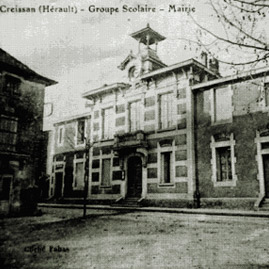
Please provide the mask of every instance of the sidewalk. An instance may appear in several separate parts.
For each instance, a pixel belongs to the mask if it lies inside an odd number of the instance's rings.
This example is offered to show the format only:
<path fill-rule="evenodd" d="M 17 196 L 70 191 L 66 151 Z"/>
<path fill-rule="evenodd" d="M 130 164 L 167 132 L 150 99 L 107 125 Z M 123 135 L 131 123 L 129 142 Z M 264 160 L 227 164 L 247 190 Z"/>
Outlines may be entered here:
<path fill-rule="evenodd" d="M 131 207 L 121 206 L 99 205 L 91 205 L 87 204 L 87 209 L 115 210 L 130 211 L 154 212 L 170 213 L 193 214 L 209 215 L 226 216 L 231 216 L 254 217 L 258 217 L 269 218 L 269 211 L 239 210 L 217 209 L 213 209 L 201 208 L 197 209 L 177 208 L 152 207 Z M 57 208 L 80 209 L 84 208 L 82 204 L 70 204 L 48 203 L 39 203 L 38 206 L 39 208 L 46 207 Z"/>

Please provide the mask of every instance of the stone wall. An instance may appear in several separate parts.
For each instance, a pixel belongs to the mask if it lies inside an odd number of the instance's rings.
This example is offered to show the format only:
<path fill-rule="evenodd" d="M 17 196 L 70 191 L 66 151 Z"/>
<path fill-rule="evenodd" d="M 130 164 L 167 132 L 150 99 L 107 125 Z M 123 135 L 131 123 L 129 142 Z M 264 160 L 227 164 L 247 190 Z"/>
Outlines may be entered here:
<path fill-rule="evenodd" d="M 210 89 L 195 93 L 196 113 L 196 120 L 195 137 L 197 141 L 196 145 L 197 157 L 196 161 L 197 169 L 197 175 L 199 183 L 199 190 L 201 199 L 205 198 L 203 205 L 217 204 L 220 206 L 228 207 L 229 202 L 212 201 L 206 199 L 209 198 L 253 198 L 257 198 L 259 194 L 258 166 L 256 157 L 257 153 L 257 145 L 255 141 L 257 131 L 265 128 L 269 122 L 268 117 L 268 111 L 266 105 L 261 105 L 260 101 L 261 93 L 261 81 L 257 79 L 232 84 L 227 86 L 232 88 L 232 95 L 233 115 L 232 120 L 228 123 L 217 124 L 212 122 L 211 114 L 212 112 L 211 108 L 212 102 L 210 98 Z M 235 143 L 234 148 L 234 155 L 235 159 L 234 163 L 235 171 L 237 178 L 235 186 L 215 186 L 212 177 L 212 150 L 211 145 L 213 137 L 233 134 Z M 249 204 L 253 204 L 253 200 L 247 205 L 241 207 L 249 207 Z M 229 204 L 236 205 L 236 201 Z M 214 88 L 218 90 L 218 86 Z"/>

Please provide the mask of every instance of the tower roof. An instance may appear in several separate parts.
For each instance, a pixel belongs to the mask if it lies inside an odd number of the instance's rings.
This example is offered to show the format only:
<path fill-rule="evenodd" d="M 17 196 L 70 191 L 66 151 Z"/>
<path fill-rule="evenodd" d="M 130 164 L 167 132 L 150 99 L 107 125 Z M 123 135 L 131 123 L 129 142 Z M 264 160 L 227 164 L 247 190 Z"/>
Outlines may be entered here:
<path fill-rule="evenodd" d="M 132 37 L 142 43 L 146 45 L 148 44 L 149 45 L 153 44 L 157 42 L 159 42 L 165 39 L 165 37 L 155 31 L 147 24 L 147 27 L 144 28 L 138 31 L 131 34 L 131 38 Z M 148 37 L 148 41 L 147 43 L 147 39 Z"/>

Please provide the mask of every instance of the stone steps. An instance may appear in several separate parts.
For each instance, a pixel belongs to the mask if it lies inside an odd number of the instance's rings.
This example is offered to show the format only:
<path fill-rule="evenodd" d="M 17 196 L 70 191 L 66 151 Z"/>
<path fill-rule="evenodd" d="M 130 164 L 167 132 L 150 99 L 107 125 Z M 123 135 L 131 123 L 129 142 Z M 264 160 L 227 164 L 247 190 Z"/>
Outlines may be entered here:
<path fill-rule="evenodd" d="M 260 210 L 267 211 L 269 211 L 269 199 L 267 198 L 265 199 L 264 200 L 261 205 Z"/>
<path fill-rule="evenodd" d="M 137 197 L 127 197 L 126 199 L 122 199 L 115 203 L 110 206 L 115 206 L 132 207 L 140 207 L 142 206 L 141 202 L 141 198 Z"/>

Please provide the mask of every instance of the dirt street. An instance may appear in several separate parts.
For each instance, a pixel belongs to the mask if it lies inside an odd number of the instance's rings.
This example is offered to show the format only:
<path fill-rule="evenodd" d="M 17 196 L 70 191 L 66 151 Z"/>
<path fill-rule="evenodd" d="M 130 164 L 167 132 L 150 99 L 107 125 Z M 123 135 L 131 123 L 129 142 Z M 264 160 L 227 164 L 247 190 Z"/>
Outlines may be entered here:
<path fill-rule="evenodd" d="M 87 210 L 88 215 L 86 219 L 81 218 L 82 209 L 53 209 L 43 208 L 43 215 L 39 217 L 11 218 L 0 220 L 1 231 L 0 238 L 0 268 L 40 269 L 44 268 L 53 269 L 123 268 L 269 268 L 269 219 L 261 218 L 230 217 L 161 213 L 102 211 L 104 210 Z"/>

